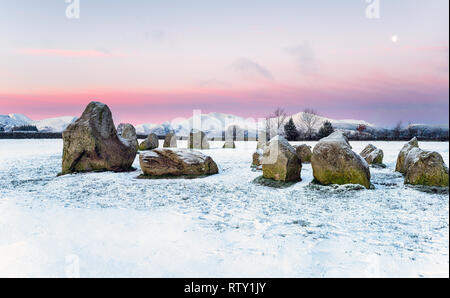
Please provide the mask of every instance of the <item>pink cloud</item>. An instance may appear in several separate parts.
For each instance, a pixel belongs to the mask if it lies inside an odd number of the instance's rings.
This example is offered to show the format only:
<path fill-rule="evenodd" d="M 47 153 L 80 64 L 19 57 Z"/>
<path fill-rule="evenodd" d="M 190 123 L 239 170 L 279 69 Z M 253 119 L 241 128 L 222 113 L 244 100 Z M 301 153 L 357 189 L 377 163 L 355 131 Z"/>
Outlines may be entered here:
<path fill-rule="evenodd" d="M 127 55 L 123 54 L 115 54 L 94 50 L 74 50 L 52 49 L 42 49 L 31 48 L 27 49 L 22 49 L 18 51 L 21 54 L 29 55 L 34 56 L 50 56 L 71 57 L 123 57 Z"/>
<path fill-rule="evenodd" d="M 362 119 L 379 124 L 394 123 L 399 120 L 419 122 L 443 123 L 448 121 L 448 78 L 422 74 L 410 78 L 398 77 L 387 72 L 373 71 L 359 76 L 337 80 L 331 78 L 323 77 L 312 84 L 306 84 L 295 86 L 274 82 L 267 86 L 259 88 L 241 88 L 233 89 L 219 86 L 208 88 L 182 88 L 171 90 L 133 90 L 112 88 L 91 90 L 42 90 L 38 92 L 23 93 L 0 91 L 0 114 L 23 113 L 34 119 L 68 115 L 79 116 L 89 101 L 96 100 L 109 104 L 117 120 L 134 124 L 147 123 L 158 123 L 180 117 L 190 117 L 193 109 L 200 109 L 204 112 L 215 112 L 230 113 L 245 117 L 263 117 L 272 112 L 275 107 L 280 106 L 293 113 L 299 112 L 308 107 L 312 107 L 318 110 L 325 116 L 341 119 L 349 118 Z"/>

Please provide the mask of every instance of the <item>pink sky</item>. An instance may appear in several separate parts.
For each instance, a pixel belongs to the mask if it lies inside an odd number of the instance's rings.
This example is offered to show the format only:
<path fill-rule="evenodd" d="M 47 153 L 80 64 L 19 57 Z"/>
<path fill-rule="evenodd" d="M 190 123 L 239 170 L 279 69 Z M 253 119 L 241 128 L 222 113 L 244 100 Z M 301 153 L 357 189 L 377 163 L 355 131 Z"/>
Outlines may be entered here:
<path fill-rule="evenodd" d="M 0 8 L 0 33 L 3 37 L 0 48 L 0 114 L 21 113 L 33 119 L 63 116 L 79 116 L 90 100 L 102 101 L 111 107 L 116 119 L 134 124 L 163 122 L 178 117 L 190 117 L 194 109 L 210 112 L 230 113 L 245 117 L 265 117 L 278 106 L 294 114 L 312 106 L 324 116 L 337 119 L 362 119 L 376 124 L 390 126 L 398 121 L 437 124 L 448 123 L 449 73 L 448 1 L 436 0 L 432 5 L 419 1 L 383 2 L 381 18 L 373 21 L 365 17 L 365 2 L 339 3 L 335 1 L 287 1 L 276 5 L 271 1 L 214 3 L 198 0 L 188 6 L 185 2 L 172 0 L 164 3 L 129 2 L 112 4 L 107 1 L 83 2 L 80 20 L 68 20 L 65 16 L 65 4 L 44 3 L 31 9 L 26 0 L 13 4 L 3 1 Z M 175 11 L 169 3 L 176 2 L 179 9 Z"/>

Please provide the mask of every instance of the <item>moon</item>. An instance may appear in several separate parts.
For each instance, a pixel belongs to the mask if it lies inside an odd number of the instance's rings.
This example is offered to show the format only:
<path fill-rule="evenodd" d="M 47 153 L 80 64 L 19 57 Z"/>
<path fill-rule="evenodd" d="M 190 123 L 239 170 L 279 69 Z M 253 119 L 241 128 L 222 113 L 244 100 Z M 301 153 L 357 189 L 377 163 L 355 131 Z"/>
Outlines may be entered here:
<path fill-rule="evenodd" d="M 398 41 L 398 36 L 397 35 L 393 35 L 391 38 L 391 40 L 394 44 L 395 43 Z"/>

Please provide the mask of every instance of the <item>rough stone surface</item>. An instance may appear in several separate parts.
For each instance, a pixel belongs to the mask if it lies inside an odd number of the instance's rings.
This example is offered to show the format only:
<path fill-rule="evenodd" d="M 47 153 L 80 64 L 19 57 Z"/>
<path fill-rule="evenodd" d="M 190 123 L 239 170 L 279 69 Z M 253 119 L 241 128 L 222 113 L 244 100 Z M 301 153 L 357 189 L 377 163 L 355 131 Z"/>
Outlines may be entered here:
<path fill-rule="evenodd" d="M 320 140 L 313 149 L 313 153 L 311 161 L 315 180 L 319 183 L 324 185 L 337 184 L 341 185 L 348 184 L 360 184 L 367 188 L 370 188 L 370 170 L 366 161 L 359 155 L 353 151 L 347 139 L 343 133 L 338 131 L 327 137 Z"/>
<path fill-rule="evenodd" d="M 397 160 L 396 167 L 396 171 L 405 174 L 407 169 L 405 166 L 405 161 L 406 157 L 410 150 L 414 148 L 419 148 L 418 142 L 417 138 L 414 137 L 414 138 L 410 140 L 407 144 L 405 144 L 399 153 Z"/>
<path fill-rule="evenodd" d="M 376 148 L 373 144 L 369 144 L 362 150 L 360 154 L 366 161 L 369 165 L 373 164 L 375 165 L 379 165 L 383 164 L 384 152 L 380 149 Z"/>
<path fill-rule="evenodd" d="M 257 149 L 257 150 L 252 156 L 252 163 L 251 167 L 254 168 L 259 169 L 257 170 L 262 170 L 262 166 L 261 161 L 263 154 L 263 150 L 261 149 Z"/>
<path fill-rule="evenodd" d="M 62 175 L 77 172 L 104 171 L 129 171 L 136 156 L 137 148 L 135 145 L 129 143 L 128 140 L 118 136 L 116 129 L 114 125 L 111 112 L 107 105 L 97 102 L 91 102 L 86 108 L 81 117 L 76 121 L 68 126 L 63 133 L 63 141 L 64 145 L 62 163 Z"/>
<path fill-rule="evenodd" d="M 152 177 L 171 176 L 200 176 L 216 174 L 218 173 L 218 167 L 211 157 L 205 155 L 201 152 L 183 149 L 164 149 L 160 148 L 151 151 L 140 153 L 140 165 L 145 177 L 146 176 L 150 178 Z"/>
<path fill-rule="evenodd" d="M 226 141 L 223 146 L 223 148 L 228 149 L 234 149 L 236 148 L 235 143 L 234 141 L 230 140 L 228 141 Z"/>
<path fill-rule="evenodd" d="M 138 141 L 135 128 L 132 124 L 126 123 L 127 124 L 121 123 L 117 128 L 117 133 L 122 142 L 127 142 L 131 146 L 138 147 Z"/>
<path fill-rule="evenodd" d="M 171 132 L 166 135 L 163 146 L 165 148 L 177 148 L 177 138 L 175 134 Z"/>
<path fill-rule="evenodd" d="M 159 140 L 156 134 L 152 133 L 147 136 L 147 137 L 139 146 L 139 150 L 151 150 L 155 149 L 159 147 Z"/>
<path fill-rule="evenodd" d="M 187 145 L 188 149 L 209 149 L 210 147 L 205 133 L 201 131 L 191 131 L 189 136 Z"/>
<path fill-rule="evenodd" d="M 289 182 L 301 180 L 301 173 L 302 165 L 300 160 L 297 155 L 295 150 L 283 136 L 277 136 L 270 140 L 269 144 L 265 147 L 263 155 L 261 159 L 263 173 L 263 177 L 267 179 L 272 179 L 278 181 Z"/>
<path fill-rule="evenodd" d="M 441 155 L 437 152 L 425 151 L 418 148 L 412 148 L 408 153 L 405 159 L 405 166 L 406 170 L 405 179 L 405 184 L 418 185 L 448 187 L 449 185 L 449 171 Z"/>
<path fill-rule="evenodd" d="M 307 144 L 301 144 L 303 145 L 295 146 L 294 147 L 299 158 L 301 159 L 302 163 L 310 163 L 312 155 L 311 146 L 305 145 Z"/>

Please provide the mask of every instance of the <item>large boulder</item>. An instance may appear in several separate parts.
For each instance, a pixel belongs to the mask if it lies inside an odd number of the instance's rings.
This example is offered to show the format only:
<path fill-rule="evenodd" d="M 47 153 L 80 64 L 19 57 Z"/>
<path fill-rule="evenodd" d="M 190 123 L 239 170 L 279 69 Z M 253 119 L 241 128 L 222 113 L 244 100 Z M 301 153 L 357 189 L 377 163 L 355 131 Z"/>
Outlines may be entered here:
<path fill-rule="evenodd" d="M 166 135 L 163 146 L 165 148 L 177 148 L 177 138 L 174 132 L 171 132 Z"/>
<path fill-rule="evenodd" d="M 210 148 L 208 140 L 206 134 L 202 131 L 195 130 L 191 131 L 188 139 L 187 148 L 190 149 L 208 149 Z"/>
<path fill-rule="evenodd" d="M 405 164 L 407 168 L 405 176 L 405 184 L 418 185 L 448 187 L 449 185 L 449 171 L 441 155 L 436 152 L 427 151 L 416 148 L 411 150 L 410 150 L 405 159 Z"/>
<path fill-rule="evenodd" d="M 229 140 L 225 141 L 225 142 L 223 146 L 224 149 L 234 149 L 236 148 L 235 143 L 233 140 Z"/>
<path fill-rule="evenodd" d="M 436 152 L 427 151 L 420 149 L 416 138 L 414 138 L 403 147 L 398 156 L 397 161 L 396 170 L 402 173 L 405 177 L 404 184 L 431 186 L 449 187 L 449 171 L 441 155 Z"/>
<path fill-rule="evenodd" d="M 314 178 L 319 183 L 324 185 L 337 184 L 341 185 L 346 184 L 360 184 L 367 188 L 370 188 L 370 170 L 366 161 L 359 155 L 353 151 L 345 135 L 341 131 L 336 131 L 327 137 L 320 140 L 313 149 L 313 154 L 311 160 Z"/>
<path fill-rule="evenodd" d="M 156 134 L 152 133 L 147 136 L 147 137 L 139 146 L 139 150 L 143 150 L 141 151 L 147 150 L 151 150 L 155 149 L 159 147 L 159 140 Z"/>
<path fill-rule="evenodd" d="M 136 156 L 137 147 L 126 139 L 119 137 L 114 125 L 111 112 L 107 105 L 99 102 L 91 102 L 86 108 L 81 117 L 73 123 L 69 125 L 63 133 L 63 141 L 64 145 L 62 163 L 62 175 L 77 172 L 102 171 L 114 171 L 118 172 L 130 170 Z"/>
<path fill-rule="evenodd" d="M 278 181 L 289 182 L 301 180 L 301 172 L 302 166 L 301 161 L 298 157 L 295 150 L 283 136 L 276 136 L 270 140 L 269 144 L 265 148 L 261 161 L 263 173 L 263 177 L 267 179 L 272 179 Z"/>
<path fill-rule="evenodd" d="M 369 165 L 373 164 L 374 165 L 382 165 L 383 163 L 384 154 L 382 150 L 377 148 L 373 145 L 369 144 L 362 150 L 360 154 L 366 161 Z"/>
<path fill-rule="evenodd" d="M 122 123 L 117 127 L 117 133 L 122 142 L 128 142 L 129 145 L 138 148 L 138 141 L 135 127 L 131 124 L 127 123 L 126 124 Z"/>
<path fill-rule="evenodd" d="M 405 144 L 401 150 L 398 155 L 396 166 L 396 171 L 402 173 L 402 174 L 406 174 L 407 169 L 405 166 L 405 162 L 407 154 L 408 156 L 409 151 L 413 149 L 414 148 L 419 148 L 418 141 L 416 137 L 412 138 L 407 144 Z"/>
<path fill-rule="evenodd" d="M 295 146 L 294 147 L 299 158 L 301 159 L 302 163 L 310 163 L 312 155 L 311 146 L 305 145 L 307 144 L 301 144 L 303 145 Z"/>
<path fill-rule="evenodd" d="M 200 176 L 216 174 L 218 173 L 218 169 L 217 164 L 213 161 L 211 157 L 205 155 L 201 152 L 183 149 L 164 149 L 160 148 L 151 151 L 140 153 L 140 165 L 144 174 L 143 177 L 149 177 L 147 178 L 166 176 Z"/>

